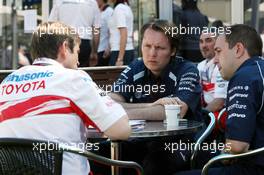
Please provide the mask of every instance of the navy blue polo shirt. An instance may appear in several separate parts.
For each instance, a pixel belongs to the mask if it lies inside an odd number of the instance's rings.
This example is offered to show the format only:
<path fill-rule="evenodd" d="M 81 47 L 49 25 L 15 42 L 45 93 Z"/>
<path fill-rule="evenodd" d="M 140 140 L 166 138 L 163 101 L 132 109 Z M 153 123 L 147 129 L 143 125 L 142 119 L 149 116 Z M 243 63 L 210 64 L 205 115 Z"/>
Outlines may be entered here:
<path fill-rule="evenodd" d="M 153 75 L 150 70 L 148 70 L 141 59 L 137 59 L 130 64 L 120 75 L 120 76 L 113 86 L 113 92 L 121 94 L 125 98 L 126 102 L 135 103 L 150 103 L 164 97 L 178 97 L 187 104 L 190 110 L 188 112 L 193 113 L 185 116 L 195 116 L 195 119 L 200 120 L 200 96 L 202 91 L 201 87 L 199 83 L 199 74 L 197 69 L 195 65 L 190 62 L 186 61 L 182 57 L 177 57 L 171 61 L 164 70 L 158 78 Z"/>
<path fill-rule="evenodd" d="M 235 73 L 229 82 L 227 97 L 227 111 L 228 115 L 227 124 L 226 138 L 229 139 L 236 140 L 249 143 L 251 150 L 262 147 L 264 146 L 264 110 L 263 106 L 264 98 L 264 61 L 259 57 L 253 57 L 244 62 Z M 255 158 L 251 157 L 249 163 L 252 162 L 264 166 L 264 155 Z"/>

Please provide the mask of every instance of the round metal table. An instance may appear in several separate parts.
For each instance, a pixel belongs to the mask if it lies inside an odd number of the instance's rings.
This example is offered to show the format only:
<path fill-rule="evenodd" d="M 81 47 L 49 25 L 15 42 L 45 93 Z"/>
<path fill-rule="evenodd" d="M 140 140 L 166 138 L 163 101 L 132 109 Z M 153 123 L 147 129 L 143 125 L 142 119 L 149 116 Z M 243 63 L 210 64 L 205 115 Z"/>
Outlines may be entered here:
<path fill-rule="evenodd" d="M 161 121 L 155 122 L 146 122 L 144 127 L 142 130 L 132 131 L 130 138 L 139 138 L 156 137 L 169 136 L 185 134 L 194 133 L 198 131 L 203 125 L 203 123 L 195 121 L 191 121 L 184 119 L 180 119 L 179 124 L 178 126 L 168 126 L 162 122 Z"/>
<path fill-rule="evenodd" d="M 180 119 L 179 124 L 178 126 L 168 126 L 161 121 L 151 122 L 146 122 L 143 128 L 139 130 L 133 131 L 132 129 L 132 132 L 129 138 L 147 138 L 156 137 L 173 136 L 187 134 L 194 133 L 196 132 L 203 127 L 204 124 L 200 122 L 187 120 L 185 119 Z M 120 148 L 119 141 L 111 141 L 111 158 L 115 160 L 119 160 L 120 158 Z M 119 168 L 115 167 L 112 167 L 112 175 L 119 175 Z"/>

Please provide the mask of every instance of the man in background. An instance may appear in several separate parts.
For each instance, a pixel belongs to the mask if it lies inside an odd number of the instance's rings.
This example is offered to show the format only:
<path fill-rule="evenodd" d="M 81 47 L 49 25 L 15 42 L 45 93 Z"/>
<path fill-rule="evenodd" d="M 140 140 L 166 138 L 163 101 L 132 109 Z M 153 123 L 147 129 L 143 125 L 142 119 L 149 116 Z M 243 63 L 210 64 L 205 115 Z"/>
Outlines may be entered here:
<path fill-rule="evenodd" d="M 57 4 L 53 7 L 49 17 L 49 21 L 59 21 L 64 23 L 74 28 L 78 32 L 81 39 L 80 51 L 79 56 L 79 63 L 80 63 L 79 67 L 95 66 L 97 63 L 97 54 L 98 46 L 100 38 L 100 11 L 97 2 L 94 0 L 63 0 Z"/>

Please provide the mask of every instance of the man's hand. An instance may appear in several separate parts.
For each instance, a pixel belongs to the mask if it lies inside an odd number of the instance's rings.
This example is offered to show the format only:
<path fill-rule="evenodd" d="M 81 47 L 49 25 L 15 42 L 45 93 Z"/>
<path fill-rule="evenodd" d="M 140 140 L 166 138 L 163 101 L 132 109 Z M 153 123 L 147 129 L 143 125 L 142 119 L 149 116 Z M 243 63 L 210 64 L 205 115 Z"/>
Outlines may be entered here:
<path fill-rule="evenodd" d="M 225 165 L 231 165 L 237 162 L 237 159 L 232 159 L 230 160 L 222 160 L 221 163 Z"/>
<path fill-rule="evenodd" d="M 165 97 L 163 98 L 162 98 L 154 102 L 153 105 L 167 105 L 174 104 L 179 105 L 181 106 L 181 110 L 180 114 L 181 118 L 183 118 L 188 110 L 188 105 L 177 97 Z"/>
<path fill-rule="evenodd" d="M 222 160 L 221 163 L 225 165 L 231 165 L 237 162 L 237 159 L 229 159 L 227 160 Z M 221 152 L 223 154 L 230 154 L 230 150 L 226 149 Z"/>
<path fill-rule="evenodd" d="M 226 139 L 225 148 L 222 153 L 237 154 L 239 154 L 247 152 L 249 150 L 250 144 L 246 142 L 235 140 L 230 139 Z M 235 163 L 238 160 L 234 159 L 230 159 L 232 160 L 223 160 L 222 163 L 228 165 Z"/>
<path fill-rule="evenodd" d="M 168 105 L 173 104 L 180 105 L 177 100 L 180 100 L 176 97 L 171 98 L 173 97 L 163 97 L 165 98 L 161 98 L 154 102 L 153 105 Z"/>
<path fill-rule="evenodd" d="M 111 52 L 109 48 L 108 48 L 104 51 L 103 56 L 104 60 L 105 59 L 109 57 Z"/>
<path fill-rule="evenodd" d="M 125 63 L 123 63 L 123 58 L 118 58 L 115 65 L 117 66 L 121 66 Z"/>
<path fill-rule="evenodd" d="M 98 62 L 98 60 L 97 53 L 91 53 L 90 57 L 89 66 L 96 66 Z"/>

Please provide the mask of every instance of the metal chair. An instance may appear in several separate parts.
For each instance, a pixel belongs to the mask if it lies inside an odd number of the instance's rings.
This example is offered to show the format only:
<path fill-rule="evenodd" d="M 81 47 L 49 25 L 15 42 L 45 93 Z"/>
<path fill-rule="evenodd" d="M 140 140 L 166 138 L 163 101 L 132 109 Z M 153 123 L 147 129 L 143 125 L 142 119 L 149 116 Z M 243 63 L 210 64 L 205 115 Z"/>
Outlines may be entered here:
<path fill-rule="evenodd" d="M 87 157 L 87 159 L 102 163 L 103 164 L 114 166 L 137 169 L 136 170 L 138 174 L 143 174 L 143 168 L 138 164 L 134 162 L 128 161 L 120 161 L 109 159 L 81 149 L 64 145 L 59 144 L 54 142 L 50 142 L 38 140 L 23 139 L 13 138 L 0 138 L 0 174 L 9 175 L 61 175 L 62 169 L 62 164 L 63 160 L 62 157 L 64 152 L 67 152 L 77 154 L 81 156 Z"/>
<path fill-rule="evenodd" d="M 245 153 L 239 154 L 222 154 L 215 157 L 209 160 L 203 168 L 202 171 L 202 175 L 207 175 L 208 173 L 208 169 L 209 171 L 210 166 L 217 162 L 224 160 L 228 160 L 232 159 L 243 158 L 252 156 L 262 153 L 264 153 L 264 147 L 260 148 L 259 148 L 255 150 L 250 151 Z"/>
<path fill-rule="evenodd" d="M 226 108 L 224 108 L 219 112 L 217 121 L 219 128 L 219 129 L 222 133 L 226 132 L 224 130 L 224 128 L 222 128 L 222 125 L 221 120 L 224 115 L 222 115 L 226 112 Z"/>
<path fill-rule="evenodd" d="M 193 150 L 190 162 L 191 166 L 191 169 L 194 169 L 195 167 L 195 162 L 200 146 L 211 133 L 213 130 L 215 126 L 215 121 L 216 123 L 215 117 L 213 113 L 208 111 L 204 109 L 203 108 L 202 113 L 206 115 L 204 116 L 209 116 L 210 120 L 210 121 L 206 129 L 203 133 L 198 139 L 195 144 Z"/>

